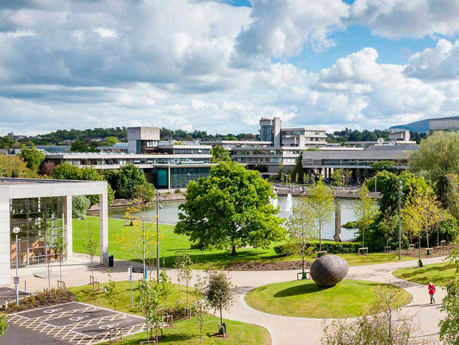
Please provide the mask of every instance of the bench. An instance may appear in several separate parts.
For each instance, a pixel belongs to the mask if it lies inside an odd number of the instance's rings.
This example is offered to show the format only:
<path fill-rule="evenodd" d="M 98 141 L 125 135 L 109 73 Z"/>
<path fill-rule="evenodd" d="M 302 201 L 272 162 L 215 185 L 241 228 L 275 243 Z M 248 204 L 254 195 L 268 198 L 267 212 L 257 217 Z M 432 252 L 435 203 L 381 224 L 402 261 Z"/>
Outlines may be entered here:
<path fill-rule="evenodd" d="M 360 255 L 364 255 L 364 256 L 368 255 L 368 247 L 363 247 L 358 249 L 358 254 Z"/>
<path fill-rule="evenodd" d="M 58 280 L 57 283 L 58 289 L 66 289 L 66 285 L 64 281 Z"/>
<path fill-rule="evenodd" d="M 391 250 L 391 246 L 385 246 L 384 251 L 385 253 L 389 253 Z"/>
<path fill-rule="evenodd" d="M 440 246 L 445 246 L 446 244 L 446 240 L 442 240 L 441 242 L 440 240 Z"/>
<path fill-rule="evenodd" d="M 316 254 L 316 258 L 319 258 L 323 256 L 327 255 L 327 251 L 317 251 Z"/>
<path fill-rule="evenodd" d="M 415 248 L 415 244 L 409 244 L 409 250 L 414 250 Z"/>

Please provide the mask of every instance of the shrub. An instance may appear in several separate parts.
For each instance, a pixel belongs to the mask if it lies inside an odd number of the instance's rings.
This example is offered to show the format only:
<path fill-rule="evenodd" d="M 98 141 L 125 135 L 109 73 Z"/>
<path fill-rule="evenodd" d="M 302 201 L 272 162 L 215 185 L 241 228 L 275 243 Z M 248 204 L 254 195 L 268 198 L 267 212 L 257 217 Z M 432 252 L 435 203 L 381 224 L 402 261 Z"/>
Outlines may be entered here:
<path fill-rule="evenodd" d="M 322 242 L 322 250 L 326 251 L 330 254 L 336 254 L 357 253 L 362 244 L 361 242 Z M 282 245 L 274 247 L 274 251 L 280 256 L 289 256 L 296 254 L 295 244 L 287 243 Z M 307 250 L 319 251 L 319 242 L 307 242 Z"/>
<path fill-rule="evenodd" d="M 19 307 L 15 302 L 9 303 L 6 309 L 4 304 L 0 306 L 0 311 L 7 313 L 7 314 L 21 311 L 54 305 L 76 301 L 76 297 L 70 292 L 66 289 L 57 289 L 54 288 L 50 289 L 46 289 L 35 294 L 24 298 L 20 302 Z"/>
<path fill-rule="evenodd" d="M 178 187 L 175 191 L 175 194 L 180 194 L 181 192 L 181 191 Z"/>
<path fill-rule="evenodd" d="M 73 196 L 72 199 L 72 217 L 75 219 L 85 219 L 86 217 L 86 213 L 90 206 L 91 206 L 91 202 L 90 201 L 87 197 L 83 196 Z"/>

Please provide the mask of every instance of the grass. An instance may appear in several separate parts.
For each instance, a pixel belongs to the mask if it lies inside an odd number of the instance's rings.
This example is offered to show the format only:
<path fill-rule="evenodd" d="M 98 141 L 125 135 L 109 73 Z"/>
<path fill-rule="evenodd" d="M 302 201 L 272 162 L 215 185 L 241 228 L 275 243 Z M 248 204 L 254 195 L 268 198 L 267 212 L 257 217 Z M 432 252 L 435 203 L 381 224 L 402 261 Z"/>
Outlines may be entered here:
<path fill-rule="evenodd" d="M 73 293 L 77 297 L 77 301 L 84 303 L 90 304 L 105 308 L 111 309 L 105 297 L 102 289 L 99 291 L 92 289 L 92 285 L 85 285 L 83 286 L 69 288 L 69 291 Z M 133 282 L 134 303 L 134 307 L 130 306 L 131 297 L 130 282 L 128 281 L 122 281 L 116 283 L 118 286 L 121 293 L 121 300 L 119 308 L 119 311 L 136 315 L 142 316 L 142 314 L 135 306 L 135 299 L 139 294 L 138 281 Z M 174 284 L 172 292 L 167 301 L 168 306 L 175 305 L 179 298 L 179 288 L 177 284 Z M 182 303 L 186 303 L 186 288 L 182 284 L 181 291 L 181 297 Z M 189 290 L 189 304 L 193 303 L 196 299 L 193 293 L 194 289 L 190 287 Z M 160 306 L 164 306 L 164 300 L 161 300 Z"/>
<path fill-rule="evenodd" d="M 449 263 L 444 263 L 427 265 L 421 268 L 417 267 L 408 268 L 400 269 L 394 272 L 393 271 L 393 275 L 401 279 L 417 283 L 426 285 L 430 282 L 432 282 L 436 285 L 441 286 L 447 286 L 450 279 L 455 280 L 457 276 L 456 268 L 453 264 L 448 262 Z"/>
<path fill-rule="evenodd" d="M 295 256 L 279 257 L 275 252 L 273 247 L 279 244 L 273 244 L 267 249 L 257 249 L 249 248 L 239 249 L 236 257 L 230 255 L 228 251 L 222 250 L 202 251 L 194 249 L 190 249 L 190 243 L 187 236 L 174 234 L 174 225 L 160 225 L 160 230 L 163 236 L 160 244 L 161 260 L 165 259 L 166 267 L 173 267 L 177 253 L 183 251 L 188 250 L 192 260 L 194 269 L 224 269 L 229 263 L 248 262 L 265 262 L 288 261 L 300 260 L 300 256 Z M 87 237 L 88 226 L 92 227 L 96 241 L 98 241 L 99 218 L 88 216 L 86 220 L 73 220 L 73 251 L 79 253 L 85 253 L 83 246 Z M 121 233 L 124 226 L 124 220 L 120 219 L 109 219 L 108 223 L 109 231 L 109 254 L 114 256 L 117 259 L 139 261 L 134 255 L 121 249 L 115 240 L 115 236 Z M 396 254 L 375 253 L 371 253 L 367 256 L 362 256 L 355 254 L 345 254 L 339 255 L 347 260 L 350 266 L 374 264 L 399 261 Z M 402 257 L 402 261 L 413 260 L 413 258 L 407 257 Z M 314 260 L 310 256 L 307 260 Z M 98 250 L 96 255 L 99 255 Z"/>
<path fill-rule="evenodd" d="M 230 337 L 226 339 L 222 339 L 212 336 L 218 329 L 219 318 L 210 315 L 204 326 L 204 332 L 203 343 L 207 345 L 216 345 L 220 344 L 231 345 L 241 344 L 254 345 L 266 345 L 271 344 L 269 332 L 263 327 L 245 323 L 225 320 Z M 163 331 L 166 337 L 159 342 L 171 345 L 200 344 L 199 337 L 199 327 L 195 319 L 174 322 L 174 327 Z M 77 296 L 77 301 L 105 308 L 112 309 L 107 302 L 102 291 L 94 291 L 91 286 L 86 285 L 68 289 Z M 130 307 L 130 282 L 127 281 L 117 282 L 122 295 L 119 311 L 136 315 L 143 316 L 136 307 Z M 124 341 L 117 343 L 125 345 L 132 344 L 139 344 L 140 341 L 146 341 L 146 333 L 142 332 L 131 336 L 126 337 Z M 168 298 L 168 305 L 174 304 L 178 301 L 179 293 L 178 285 L 174 284 L 173 293 Z M 137 282 L 134 282 L 134 301 L 139 292 L 137 286 Z M 186 301 L 185 289 L 182 286 L 182 302 Z M 196 300 L 190 288 L 190 304 Z"/>
<path fill-rule="evenodd" d="M 271 344 L 271 339 L 268 331 L 263 327 L 241 322 L 224 320 L 226 323 L 229 336 L 224 339 L 212 336 L 218 329 L 219 318 L 212 316 L 204 323 L 203 332 L 203 345 L 238 345 L 242 344 L 247 345 L 266 345 Z M 164 331 L 165 337 L 159 341 L 160 344 L 179 345 L 200 344 L 198 323 L 193 319 L 175 322 L 174 327 Z M 124 341 L 118 342 L 119 345 L 137 345 L 142 341 L 146 341 L 146 334 L 143 332 L 130 336 L 126 337 Z"/>
<path fill-rule="evenodd" d="M 374 282 L 353 280 L 343 280 L 334 287 L 328 288 L 320 288 L 311 280 L 305 281 L 295 281 L 270 284 L 256 288 L 248 293 L 245 298 L 247 304 L 253 308 L 267 313 L 286 316 L 313 318 L 336 318 L 355 317 L 363 315 L 368 307 L 374 304 L 378 300 L 377 289 L 386 285 Z M 397 287 L 393 286 L 393 288 L 398 289 L 400 293 L 394 307 L 399 307 L 410 303 L 412 298 L 409 293 Z"/>

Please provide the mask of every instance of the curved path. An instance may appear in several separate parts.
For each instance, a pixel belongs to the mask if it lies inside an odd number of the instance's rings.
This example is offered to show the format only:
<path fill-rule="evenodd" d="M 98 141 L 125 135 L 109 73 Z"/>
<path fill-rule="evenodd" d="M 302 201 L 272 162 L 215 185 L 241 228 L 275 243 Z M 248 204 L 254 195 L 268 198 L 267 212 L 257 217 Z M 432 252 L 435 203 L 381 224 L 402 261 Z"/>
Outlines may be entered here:
<path fill-rule="evenodd" d="M 259 271 L 231 272 L 230 276 L 235 287 L 236 299 L 229 312 L 224 313 L 224 317 L 235 320 L 261 325 L 268 329 L 271 335 L 273 345 L 312 345 L 319 344 L 325 320 L 281 316 L 268 314 L 250 308 L 244 301 L 244 294 L 256 287 L 271 283 L 295 280 L 297 271 Z M 413 316 L 419 326 L 419 336 L 425 336 L 432 340 L 438 341 L 438 322 L 443 317 L 441 311 L 441 301 L 445 295 L 445 291 L 437 287 L 436 304 L 430 305 L 429 297 L 426 286 L 413 283 L 407 283 L 392 276 L 392 271 L 402 268 L 416 266 L 417 260 L 373 265 L 350 267 L 347 278 L 389 283 L 403 284 L 403 287 L 413 295 L 413 301 L 402 309 Z M 83 255 L 76 255 L 72 259 L 73 263 L 65 267 L 63 271 L 63 280 L 70 286 L 79 286 L 87 283 L 89 274 L 86 268 L 87 260 Z M 116 261 L 116 267 L 111 271 L 112 278 L 116 280 L 127 280 L 127 268 L 131 263 L 123 261 Z M 29 291 L 38 290 L 48 287 L 48 280 L 33 277 L 29 274 L 27 281 Z M 109 281 L 105 268 L 98 268 L 94 273 L 100 283 Z M 425 264 L 430 264 L 442 262 L 444 258 L 423 259 Z M 53 267 L 52 286 L 56 286 L 58 267 Z M 177 282 L 175 270 L 169 270 L 173 280 Z M 135 274 L 134 279 L 140 279 L 140 274 Z M 195 274 L 203 274 L 203 271 L 195 271 Z M 138 263 L 133 263 L 138 267 Z"/>

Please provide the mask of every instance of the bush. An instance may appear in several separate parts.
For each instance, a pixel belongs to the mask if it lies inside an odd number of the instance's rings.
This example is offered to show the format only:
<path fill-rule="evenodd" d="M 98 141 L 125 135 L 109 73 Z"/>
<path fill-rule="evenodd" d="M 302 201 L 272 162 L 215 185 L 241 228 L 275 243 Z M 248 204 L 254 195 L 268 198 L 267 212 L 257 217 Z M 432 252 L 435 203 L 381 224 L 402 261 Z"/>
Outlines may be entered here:
<path fill-rule="evenodd" d="M 22 299 L 19 306 L 14 302 L 8 304 L 8 308 L 5 308 L 5 304 L 0 306 L 0 311 L 7 313 L 7 314 L 21 311 L 54 305 L 76 301 L 76 297 L 70 292 L 66 289 L 57 289 L 54 288 L 50 289 L 46 289 L 42 291 L 38 292 L 34 295 L 29 296 Z"/>
<path fill-rule="evenodd" d="M 178 187 L 175 191 L 175 194 L 180 194 L 181 192 L 181 191 Z"/>
<path fill-rule="evenodd" d="M 361 242 L 322 242 L 322 250 L 330 254 L 336 254 L 357 253 L 362 244 Z M 297 252 L 295 248 L 295 244 L 287 243 L 282 245 L 274 247 L 274 251 L 280 256 L 289 256 L 297 254 Z M 319 251 L 319 242 L 316 241 L 312 242 L 307 242 L 307 250 Z"/>
<path fill-rule="evenodd" d="M 90 201 L 87 197 L 83 196 L 73 196 L 72 199 L 72 217 L 75 219 L 85 219 L 86 217 L 86 213 L 90 206 L 91 206 L 91 202 Z"/>

